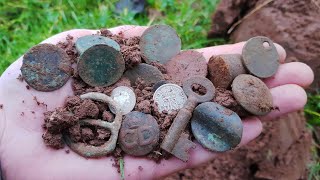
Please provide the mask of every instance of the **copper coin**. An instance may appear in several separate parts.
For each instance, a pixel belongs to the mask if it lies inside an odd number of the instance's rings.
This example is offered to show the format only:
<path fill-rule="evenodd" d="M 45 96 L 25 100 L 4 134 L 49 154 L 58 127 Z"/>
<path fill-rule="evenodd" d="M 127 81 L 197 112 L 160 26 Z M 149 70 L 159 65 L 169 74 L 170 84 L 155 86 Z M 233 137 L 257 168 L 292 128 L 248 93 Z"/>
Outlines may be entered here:
<path fill-rule="evenodd" d="M 141 37 L 140 44 L 141 51 L 142 55 L 146 61 L 147 63 L 154 62 L 158 62 L 162 64 L 164 64 L 180 52 L 181 48 L 181 40 L 174 29 L 169 26 L 165 25 L 154 25 L 145 30 Z"/>
<path fill-rule="evenodd" d="M 140 64 L 131 69 L 128 69 L 124 74 L 124 76 L 128 78 L 130 80 L 131 84 L 135 84 L 138 78 L 143 79 L 147 85 L 155 84 L 155 83 L 159 81 L 164 80 L 164 76 L 163 75 L 156 67 L 143 63 Z"/>
<path fill-rule="evenodd" d="M 116 42 L 113 40 L 109 38 L 97 35 L 86 35 L 88 36 L 79 37 L 75 43 L 76 49 L 78 50 L 79 54 L 81 54 L 89 48 L 95 45 L 100 44 L 104 44 L 109 46 L 112 47 L 118 51 L 120 51 L 120 45 Z"/>
<path fill-rule="evenodd" d="M 52 44 L 40 44 L 35 46 L 28 51 L 23 57 L 23 63 L 21 69 L 21 73 L 28 85 L 35 89 L 35 90 L 48 92 L 56 90 L 62 87 L 68 80 L 70 78 L 71 66 L 68 56 L 64 50 Z"/>
<path fill-rule="evenodd" d="M 126 115 L 124 120 L 123 120 L 119 135 L 119 143 L 122 150 L 128 154 L 135 156 L 140 156 L 145 155 L 151 152 L 158 143 L 159 139 L 159 134 L 160 132 L 159 127 L 155 118 L 149 114 L 145 114 L 141 112 L 133 111 Z"/>
<path fill-rule="evenodd" d="M 207 65 L 206 60 L 202 54 L 196 51 L 192 50 L 186 50 L 188 51 L 183 51 L 179 53 L 179 54 L 175 56 L 166 63 L 165 66 L 167 70 L 167 74 L 171 76 L 172 80 L 174 80 L 176 83 L 181 84 L 187 79 L 194 76 L 199 76 L 206 77 L 207 75 Z"/>
<path fill-rule="evenodd" d="M 242 63 L 242 58 L 240 54 L 226 54 L 224 55 L 212 56 L 209 61 L 208 64 L 209 79 L 212 81 L 215 87 L 228 88 L 231 84 L 234 78 L 239 75 L 242 74 L 246 74 L 246 71 Z"/>
<path fill-rule="evenodd" d="M 246 110 L 251 113 L 255 115 L 265 115 L 271 111 L 273 106 L 273 101 L 271 93 L 269 89 L 263 81 L 251 75 L 242 74 L 242 75 L 237 76 L 234 80 L 232 84 L 232 91 L 235 98 L 240 105 Z"/>
<path fill-rule="evenodd" d="M 197 106 L 194 111 L 191 121 L 191 129 L 193 134 L 199 143 L 203 146 L 210 150 L 218 152 L 222 152 L 230 150 L 236 147 L 240 143 L 242 136 L 243 127 L 242 122 L 239 116 L 234 112 L 218 104 L 211 102 L 206 102 Z"/>
<path fill-rule="evenodd" d="M 93 87 L 98 86 L 102 87 L 111 85 L 118 81 L 122 76 L 125 69 L 125 63 L 121 53 L 115 49 L 107 45 L 102 44 L 98 44 L 91 47 L 82 53 L 79 59 L 78 64 L 78 69 L 79 75 L 83 81 Z"/>
<path fill-rule="evenodd" d="M 273 76 L 276 72 L 279 66 L 279 56 L 276 48 L 272 41 L 269 38 L 261 36 L 257 36 L 252 38 L 248 40 L 244 46 L 242 51 L 243 61 L 245 66 L 251 74 L 261 78 L 267 78 Z"/>

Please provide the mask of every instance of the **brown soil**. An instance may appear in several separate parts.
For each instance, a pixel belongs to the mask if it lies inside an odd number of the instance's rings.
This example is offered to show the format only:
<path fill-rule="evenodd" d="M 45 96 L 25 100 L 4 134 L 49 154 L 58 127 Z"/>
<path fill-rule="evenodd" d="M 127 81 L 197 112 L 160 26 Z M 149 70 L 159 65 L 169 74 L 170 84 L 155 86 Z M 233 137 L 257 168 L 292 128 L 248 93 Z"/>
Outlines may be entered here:
<path fill-rule="evenodd" d="M 263 122 L 264 129 L 261 135 L 256 139 L 244 147 L 219 157 L 212 161 L 200 167 L 179 172 L 165 179 L 241 179 L 245 180 L 250 179 L 307 179 L 307 166 L 310 158 L 311 134 L 305 127 L 306 120 L 302 112 L 295 112 L 273 121 Z M 239 42 L 258 35 L 263 35 L 282 45 L 287 51 L 287 62 L 294 61 L 301 61 L 310 65 L 315 72 L 316 80 L 313 86 L 313 90 L 320 87 L 320 56 L 320 37 L 319 33 L 320 25 L 320 9 L 315 5 L 316 1 L 309 0 L 305 1 L 293 0 L 278 0 L 271 3 L 259 10 L 242 22 L 230 36 L 227 34 L 227 30 L 240 18 L 241 18 L 263 1 L 259 0 L 225 0 L 220 3 L 213 17 L 213 25 L 208 37 L 230 37 L 232 42 Z M 226 101 L 224 97 L 222 102 Z"/>

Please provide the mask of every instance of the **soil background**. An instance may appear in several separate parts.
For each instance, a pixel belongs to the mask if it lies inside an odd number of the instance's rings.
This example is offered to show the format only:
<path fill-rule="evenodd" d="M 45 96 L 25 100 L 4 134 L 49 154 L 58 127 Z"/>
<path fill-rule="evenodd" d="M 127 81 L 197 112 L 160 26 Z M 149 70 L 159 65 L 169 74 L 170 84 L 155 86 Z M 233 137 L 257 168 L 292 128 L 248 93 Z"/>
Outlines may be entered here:
<path fill-rule="evenodd" d="M 222 37 L 228 39 L 233 43 L 247 40 L 252 37 L 260 35 L 269 37 L 275 42 L 281 45 L 286 49 L 287 55 L 286 62 L 299 61 L 306 63 L 315 71 L 315 82 L 308 91 L 313 92 L 319 90 L 320 84 L 320 1 L 314 0 L 275 0 L 259 8 L 267 0 L 222 0 L 212 18 L 213 22 L 211 31 L 209 33 L 209 38 Z M 306 120 L 302 111 L 292 113 L 273 121 L 263 122 L 264 130 L 260 136 L 246 146 L 225 154 L 202 166 L 192 169 L 185 170 L 174 174 L 166 178 L 166 180 L 185 179 L 245 179 L 286 179 L 290 180 L 301 179 L 307 179 L 307 166 L 311 158 L 310 154 L 312 138 L 311 132 L 306 129 Z M 234 23 L 242 19 L 242 21 L 234 30 L 231 34 L 226 33 Z M 244 19 L 242 18 L 252 11 L 256 12 Z"/>

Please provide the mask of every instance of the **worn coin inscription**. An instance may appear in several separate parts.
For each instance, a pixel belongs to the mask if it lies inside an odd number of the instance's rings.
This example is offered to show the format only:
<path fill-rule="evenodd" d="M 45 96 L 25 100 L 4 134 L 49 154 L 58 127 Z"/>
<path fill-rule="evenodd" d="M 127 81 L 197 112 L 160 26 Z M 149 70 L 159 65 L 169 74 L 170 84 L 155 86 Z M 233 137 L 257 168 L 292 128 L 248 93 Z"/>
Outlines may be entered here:
<path fill-rule="evenodd" d="M 181 87 L 175 84 L 165 84 L 161 86 L 155 91 L 153 98 L 154 102 L 157 103 L 159 112 L 166 111 L 170 112 L 169 113 L 174 110 L 178 110 L 182 108 L 186 102 L 187 101 L 187 97 Z"/>
<path fill-rule="evenodd" d="M 119 86 L 113 90 L 111 94 L 111 98 L 120 106 L 120 110 L 123 115 L 127 114 L 132 111 L 136 103 L 136 98 L 135 94 L 131 88 L 124 86 Z M 116 114 L 114 107 L 109 105 L 109 109 L 115 114 Z"/>

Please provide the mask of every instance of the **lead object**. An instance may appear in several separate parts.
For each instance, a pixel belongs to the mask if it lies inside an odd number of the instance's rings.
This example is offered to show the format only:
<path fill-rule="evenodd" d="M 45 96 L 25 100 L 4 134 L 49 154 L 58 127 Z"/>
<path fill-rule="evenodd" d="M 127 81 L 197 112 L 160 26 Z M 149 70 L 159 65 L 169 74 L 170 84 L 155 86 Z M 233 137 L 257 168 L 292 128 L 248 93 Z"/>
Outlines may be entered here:
<path fill-rule="evenodd" d="M 136 98 L 135 94 L 131 88 L 124 86 L 120 86 L 116 88 L 111 92 L 111 98 L 119 105 L 121 113 L 124 115 L 127 114 L 132 111 L 136 103 Z M 116 112 L 113 106 L 109 105 L 109 108 L 111 112 L 115 114 Z"/>
<path fill-rule="evenodd" d="M 242 74 L 246 74 L 246 71 L 242 63 L 242 58 L 240 54 L 223 54 L 225 55 L 212 56 L 209 61 L 208 64 L 209 79 L 212 81 L 215 87 L 228 88 L 231 84 L 234 78 L 239 75 Z"/>
<path fill-rule="evenodd" d="M 158 111 L 161 112 L 166 111 L 170 113 L 171 112 L 174 110 L 178 110 L 182 108 L 186 102 L 187 101 L 187 97 L 184 92 L 182 88 L 179 86 L 178 85 L 169 83 L 170 84 L 165 84 L 159 87 L 155 92 L 153 96 L 153 99 L 155 103 L 156 103 L 158 107 Z"/>
<path fill-rule="evenodd" d="M 21 73 L 28 85 L 35 89 L 35 90 L 48 92 L 56 90 L 62 87 L 68 80 L 70 78 L 71 66 L 68 56 L 65 51 L 58 47 L 54 45 L 50 44 L 40 44 L 35 46 L 28 51 L 23 57 L 23 63 L 21 69 Z"/>
<path fill-rule="evenodd" d="M 218 104 L 211 102 L 206 102 L 197 106 L 194 111 L 191 121 L 191 129 L 193 134 L 199 143 L 203 146 L 213 151 L 222 152 L 227 151 L 235 147 L 239 144 L 241 140 L 243 127 L 242 122 L 239 116 L 234 112 Z"/>
<path fill-rule="evenodd" d="M 273 101 L 272 96 L 270 91 L 263 81 L 251 75 L 242 74 L 244 75 L 240 75 L 235 78 L 232 84 L 232 91 L 235 98 L 240 105 L 246 110 L 255 115 L 265 115 L 271 111 L 273 107 Z"/>
<path fill-rule="evenodd" d="M 118 51 L 120 51 L 120 45 L 116 42 L 113 40 L 109 38 L 97 35 L 88 35 L 86 36 L 85 36 L 78 38 L 76 42 L 75 41 L 75 46 L 80 55 L 85 51 L 91 47 L 98 44 L 102 44 L 107 45 L 111 47 L 112 47 Z"/>
<path fill-rule="evenodd" d="M 191 148 L 195 148 L 196 144 L 189 140 L 187 135 L 183 132 L 192 116 L 192 113 L 195 107 L 199 103 L 209 101 L 213 98 L 215 93 L 215 89 L 211 81 L 203 77 L 199 76 L 195 76 L 190 78 L 183 83 L 183 88 L 188 97 L 188 99 L 186 103 L 183 107 L 178 113 L 176 117 L 171 125 L 167 134 L 164 140 L 161 145 L 161 148 L 172 154 L 183 161 L 188 161 L 188 152 Z M 200 95 L 193 91 L 192 88 L 193 84 L 198 84 L 202 86 L 206 89 L 206 93 L 204 95 Z"/>
<path fill-rule="evenodd" d="M 136 156 L 140 156 L 145 155 L 151 152 L 158 143 L 159 139 L 159 135 L 160 131 L 157 122 L 154 117 L 148 114 L 145 114 L 141 112 L 133 111 L 126 115 L 125 119 L 124 119 L 120 130 L 119 137 L 119 143 L 122 150 L 128 154 Z"/>
<path fill-rule="evenodd" d="M 104 94 L 95 92 L 91 92 L 91 93 L 84 94 L 79 97 L 82 99 L 90 99 L 107 103 L 114 107 L 114 108 L 116 112 L 115 118 L 113 122 L 109 122 L 101 120 L 89 119 L 84 119 L 79 121 L 80 125 L 89 125 L 96 126 L 110 130 L 111 134 L 110 138 L 107 142 L 102 145 L 97 147 L 97 146 L 88 145 L 84 143 L 73 143 L 69 136 L 65 135 L 64 138 L 67 145 L 74 151 L 80 155 L 86 157 L 99 157 L 104 156 L 111 153 L 115 149 L 118 138 L 119 130 L 121 126 L 122 120 L 122 114 L 120 110 L 119 105 L 110 97 Z"/>
<path fill-rule="evenodd" d="M 107 45 L 102 44 L 98 44 L 91 47 L 84 51 L 81 55 L 78 62 L 78 69 L 79 75 L 85 83 L 89 84 L 89 85 L 94 87 L 98 86 L 102 87 L 111 85 L 118 81 L 122 76 L 125 69 L 125 63 L 121 53 L 117 50 Z"/>
<path fill-rule="evenodd" d="M 175 30 L 169 26 L 165 25 L 154 25 L 145 30 L 141 37 L 140 43 L 140 47 L 142 55 L 147 63 L 154 62 L 158 62 L 162 64 L 164 64 L 171 59 L 171 58 L 179 53 L 181 49 L 181 41 Z"/>
<path fill-rule="evenodd" d="M 257 36 L 252 38 L 248 40 L 244 46 L 242 51 L 243 61 L 245 66 L 251 74 L 261 78 L 267 78 L 273 76 L 276 72 L 279 66 L 279 56 L 276 48 L 272 41 L 269 38 L 261 36 Z"/>

